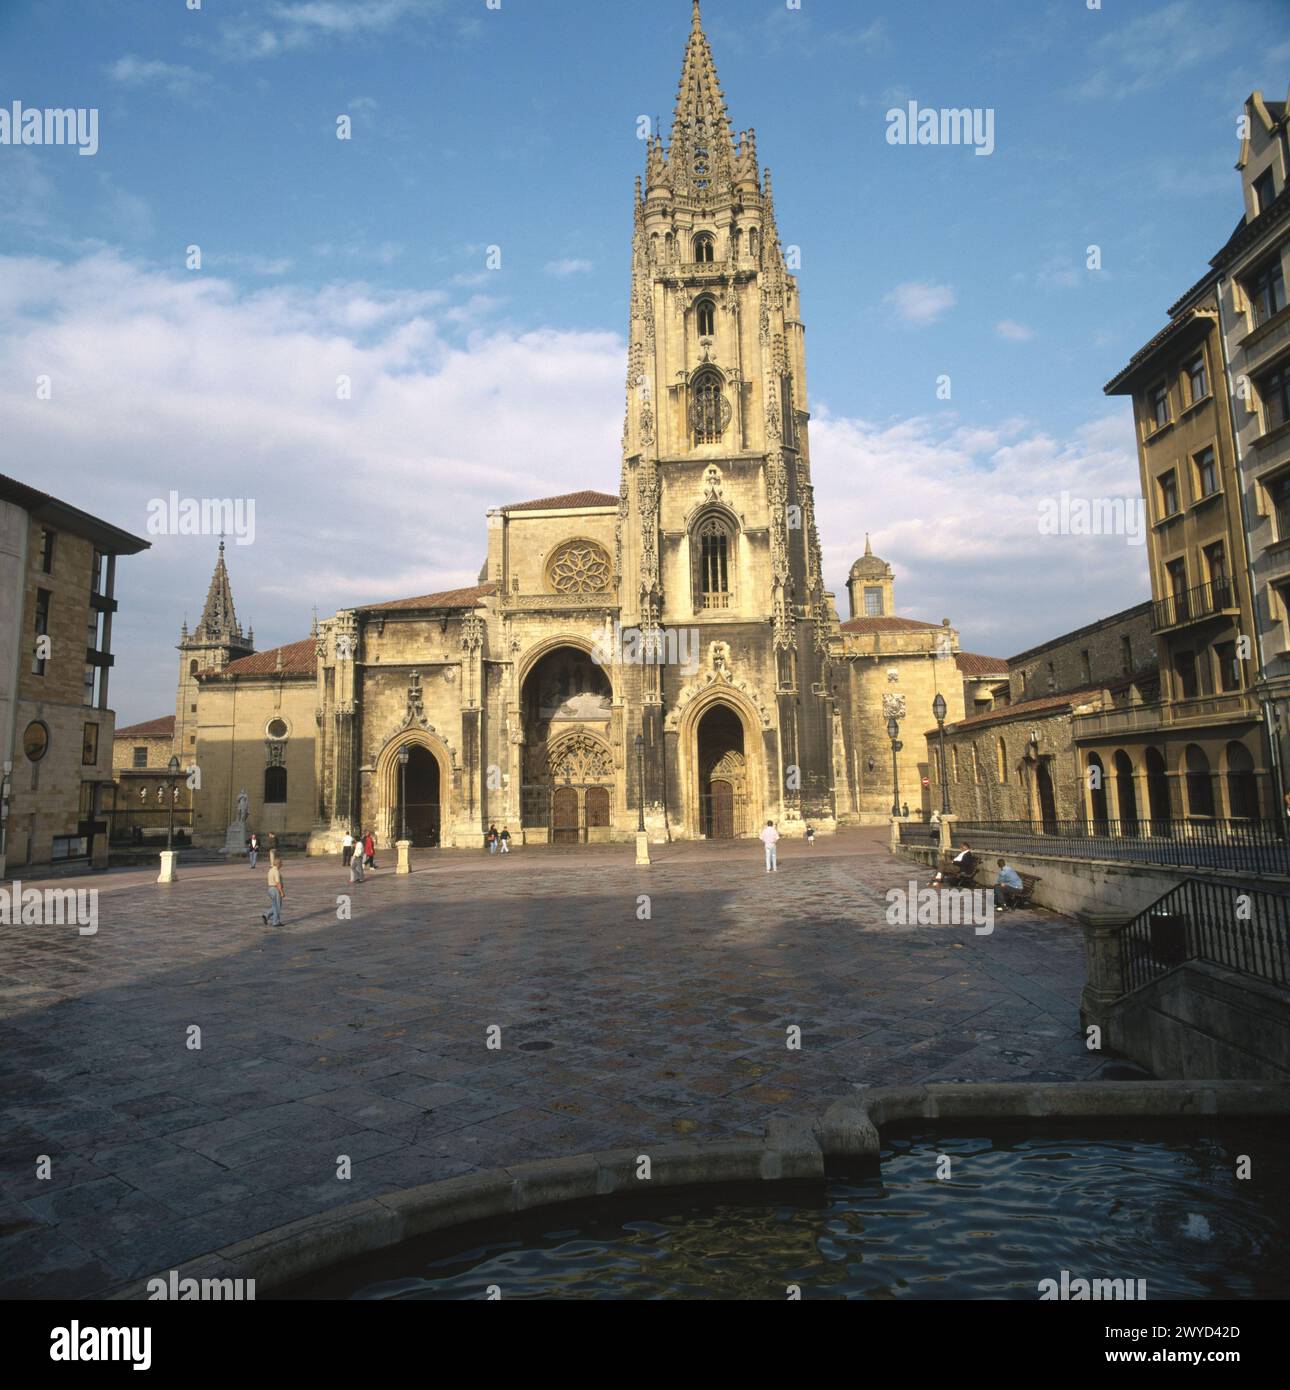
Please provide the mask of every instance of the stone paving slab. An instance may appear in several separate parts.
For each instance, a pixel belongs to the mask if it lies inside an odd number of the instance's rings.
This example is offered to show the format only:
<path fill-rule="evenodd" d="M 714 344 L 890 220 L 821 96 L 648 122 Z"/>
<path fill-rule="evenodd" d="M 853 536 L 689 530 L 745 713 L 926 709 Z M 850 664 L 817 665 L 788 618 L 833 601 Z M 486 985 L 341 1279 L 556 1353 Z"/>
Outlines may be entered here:
<path fill-rule="evenodd" d="M 1081 1045 L 1076 1004 L 1083 981 L 1083 938 L 1073 922 L 1043 911 L 1003 915 L 989 938 L 966 927 L 889 927 L 884 894 L 928 873 L 887 853 L 884 833 L 857 831 L 815 845 L 781 843 L 781 873 L 763 874 L 758 844 L 660 846 L 652 867 L 638 870 L 624 847 L 425 855 L 408 878 L 383 870 L 353 888 L 336 861 L 287 861 L 286 925 L 263 928 L 264 874 L 241 865 L 192 867 L 170 886 L 137 869 L 99 876 L 99 933 L 89 938 L 63 927 L 0 926 L 0 1075 L 7 1119 L 0 1140 L 0 1297 L 95 1296 L 282 1223 L 391 1191 L 485 1169 L 587 1151 L 760 1136 L 770 1119 L 811 1120 L 859 1087 L 929 1081 L 1090 1080 L 1102 1064 Z M 353 920 L 337 920 L 339 897 L 350 897 Z M 787 1048 L 789 1025 L 802 1029 L 801 1051 Z M 53 1165 L 47 1181 L 35 1176 L 41 1154 Z M 500 1028 L 501 1050 L 486 1047 L 489 1027 Z M 338 1156 L 349 1157 L 351 1178 L 337 1179 Z M 201 1050 L 188 1047 L 189 1026 L 201 1028 Z"/>

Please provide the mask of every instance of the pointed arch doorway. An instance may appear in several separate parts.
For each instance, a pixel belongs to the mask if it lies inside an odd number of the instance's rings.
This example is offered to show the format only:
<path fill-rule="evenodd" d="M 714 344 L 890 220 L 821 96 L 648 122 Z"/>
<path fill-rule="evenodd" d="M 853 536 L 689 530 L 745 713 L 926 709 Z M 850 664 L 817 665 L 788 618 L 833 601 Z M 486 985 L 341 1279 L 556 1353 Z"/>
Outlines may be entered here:
<path fill-rule="evenodd" d="M 733 839 L 748 833 L 748 771 L 743 722 L 737 712 L 729 705 L 717 701 L 699 719 L 696 732 L 700 834 L 707 839 Z"/>

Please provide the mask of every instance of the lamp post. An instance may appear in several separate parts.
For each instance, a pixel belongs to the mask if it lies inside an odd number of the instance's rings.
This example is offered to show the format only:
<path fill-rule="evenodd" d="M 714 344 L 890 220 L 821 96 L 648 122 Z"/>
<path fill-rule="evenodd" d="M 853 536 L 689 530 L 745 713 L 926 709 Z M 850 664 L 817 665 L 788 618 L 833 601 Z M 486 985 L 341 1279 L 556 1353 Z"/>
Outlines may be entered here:
<path fill-rule="evenodd" d="M 947 712 L 947 705 L 943 696 L 938 692 L 933 703 L 933 712 L 939 728 L 941 785 L 942 797 L 941 816 L 950 814 L 950 805 L 948 789 L 948 771 L 946 759 L 945 732 L 945 720 Z"/>
<path fill-rule="evenodd" d="M 180 770 L 180 758 L 172 753 L 168 766 L 169 777 L 167 786 L 169 807 L 168 820 L 167 848 L 168 852 L 173 850 L 173 832 L 175 793 L 175 786 Z"/>
<path fill-rule="evenodd" d="M 887 721 L 887 731 L 892 747 L 893 777 L 893 793 L 892 816 L 895 820 L 900 818 L 900 804 L 898 770 L 898 760 L 897 756 L 903 745 L 899 740 L 899 723 L 893 715 Z"/>
<path fill-rule="evenodd" d="M 642 734 L 637 734 L 635 740 L 638 770 L 638 834 L 643 834 L 646 830 L 644 814 L 644 739 Z"/>
<path fill-rule="evenodd" d="M 409 747 L 405 744 L 400 749 L 397 755 L 400 769 L 401 840 L 407 842 L 406 801 L 406 773 L 410 755 Z"/>

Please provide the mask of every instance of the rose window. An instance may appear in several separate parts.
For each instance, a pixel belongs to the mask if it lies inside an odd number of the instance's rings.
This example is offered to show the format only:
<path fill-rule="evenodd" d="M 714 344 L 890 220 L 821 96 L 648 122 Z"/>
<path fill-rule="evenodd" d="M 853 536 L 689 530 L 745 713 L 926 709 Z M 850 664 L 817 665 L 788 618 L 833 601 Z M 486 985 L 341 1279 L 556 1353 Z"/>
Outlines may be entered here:
<path fill-rule="evenodd" d="M 611 575 L 609 557 L 600 547 L 588 542 L 570 542 L 560 547 L 549 565 L 550 585 L 556 592 L 567 595 L 584 595 L 602 593 L 610 587 Z"/>

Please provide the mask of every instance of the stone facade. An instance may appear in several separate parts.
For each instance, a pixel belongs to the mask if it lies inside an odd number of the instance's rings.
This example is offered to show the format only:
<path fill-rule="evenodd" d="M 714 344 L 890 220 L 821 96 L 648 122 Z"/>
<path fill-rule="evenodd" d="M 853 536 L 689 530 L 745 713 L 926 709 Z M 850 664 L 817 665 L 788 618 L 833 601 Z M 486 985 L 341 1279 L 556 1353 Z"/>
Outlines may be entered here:
<path fill-rule="evenodd" d="M 6 616 L 0 670 L 6 777 L 0 876 L 36 866 L 107 862 L 108 814 L 111 803 L 114 715 L 108 703 L 116 556 L 145 550 L 148 543 L 34 489 L 0 477 L 0 615 Z"/>
<path fill-rule="evenodd" d="M 246 655 L 220 560 L 201 627 L 182 641 L 176 737 L 195 746 L 203 784 L 195 802 L 198 839 L 217 843 L 244 787 L 254 824 L 321 853 L 335 850 L 347 829 L 372 828 L 383 845 L 406 834 L 415 845 L 474 845 L 493 823 L 522 844 L 632 838 L 642 817 L 653 839 L 752 835 L 769 819 L 787 836 L 890 814 L 888 696 L 899 692 L 916 720 L 943 686 L 954 719 L 964 714 L 965 680 L 954 630 L 895 617 L 891 568 L 867 551 L 852 572 L 852 604 L 880 608 L 881 634 L 842 625 L 823 579 L 811 475 L 804 331 L 797 283 L 781 243 L 769 173 L 759 162 L 753 132 L 733 132 L 696 5 L 669 144 L 653 136 L 635 193 L 625 421 L 617 492 L 586 491 L 494 508 L 487 516 L 487 557 L 476 586 L 342 611 L 316 625 L 312 638 L 270 654 Z M 924 755 L 910 737 L 901 772 L 903 795 L 923 805 Z M 266 802 L 261 793 L 275 757 L 286 759 L 286 801 Z M 974 689 L 1000 664 L 979 657 Z M 265 732 L 276 717 L 292 731 L 276 741 Z"/>

